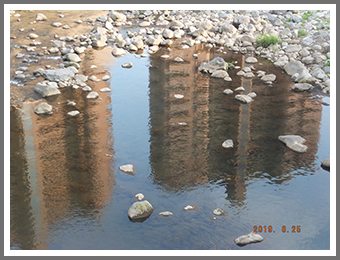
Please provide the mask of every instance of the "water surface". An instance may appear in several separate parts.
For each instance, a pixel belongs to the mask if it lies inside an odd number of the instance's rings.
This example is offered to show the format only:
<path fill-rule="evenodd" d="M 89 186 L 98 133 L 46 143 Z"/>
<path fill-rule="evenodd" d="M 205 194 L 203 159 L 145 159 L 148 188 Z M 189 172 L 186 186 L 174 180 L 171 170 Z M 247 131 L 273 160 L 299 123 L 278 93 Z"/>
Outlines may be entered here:
<path fill-rule="evenodd" d="M 11 249 L 35 249 L 178 250 L 265 250 L 269 249 L 296 250 L 330 249 L 330 196 L 329 191 L 330 173 L 320 167 L 321 161 L 329 156 L 330 108 L 310 99 L 311 93 L 295 93 L 290 90 L 292 83 L 287 75 L 264 59 L 253 65 L 256 69 L 276 74 L 277 79 L 272 88 L 257 79 L 246 79 L 236 76 L 237 70 L 229 71 L 232 82 L 212 78 L 196 70 L 200 63 L 221 55 L 227 62 L 236 61 L 243 69 L 246 57 L 227 50 L 226 54 L 198 45 L 184 51 L 179 44 L 168 53 L 165 48 L 145 59 L 130 53 L 117 59 L 112 56 L 109 48 L 88 51 L 82 62 L 82 71 L 88 75 L 95 74 L 98 78 L 109 73 L 112 77 L 108 82 L 88 83 L 95 91 L 108 85 L 113 92 L 100 93 L 100 100 L 87 100 L 82 90 L 64 89 L 59 97 L 46 99 L 57 109 L 52 116 L 39 116 L 32 112 L 36 103 L 26 103 L 21 110 L 11 110 Z M 154 208 L 153 214 L 142 223 L 131 222 L 127 215 L 128 208 L 137 200 L 133 197 L 141 191 Z M 235 245 L 234 238 L 252 231 L 254 225 L 272 226 L 275 233 L 263 232 L 264 241 L 242 247 Z M 305 138 L 308 151 L 302 155 L 287 148 L 277 137 L 285 134 L 298 134 Z M 252 103 L 244 104 L 234 99 L 234 95 L 223 95 L 224 88 L 234 89 L 242 85 L 247 93 L 254 91 L 258 95 Z M 137 168 L 137 174 L 132 176 L 119 171 L 119 165 L 131 163 Z M 66 105 L 67 100 L 74 100 L 81 115 L 72 118 L 65 114 L 74 109 Z M 229 213 L 211 220 L 213 210 L 218 207 Z M 234 140 L 234 148 L 224 149 L 221 143 L 228 138 Z M 190 204 L 200 206 L 199 211 L 184 211 L 183 207 Z M 157 213 L 168 210 L 175 215 L 163 218 Z M 130 60 L 134 66 L 130 69 L 121 68 L 121 64 Z M 301 227 L 300 233 L 292 233 L 292 225 Z M 177 63 L 172 60 L 178 56 L 184 59 L 185 63 Z M 175 99 L 173 94 L 184 94 L 184 99 Z M 169 59 L 160 58 L 161 54 L 171 54 Z M 97 64 L 99 69 L 90 69 L 91 64 Z M 282 226 L 286 226 L 289 232 L 282 233 Z M 176 125 L 180 122 L 187 122 L 186 126 Z M 192 53 L 199 53 L 197 60 Z"/>

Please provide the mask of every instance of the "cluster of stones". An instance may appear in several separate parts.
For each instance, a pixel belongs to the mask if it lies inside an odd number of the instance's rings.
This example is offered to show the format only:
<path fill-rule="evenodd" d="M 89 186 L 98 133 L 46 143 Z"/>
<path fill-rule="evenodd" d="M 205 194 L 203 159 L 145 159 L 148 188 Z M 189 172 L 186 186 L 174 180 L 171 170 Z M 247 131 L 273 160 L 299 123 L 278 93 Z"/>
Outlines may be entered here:
<path fill-rule="evenodd" d="M 49 53 L 60 53 L 64 55 L 71 50 L 63 45 L 67 42 L 78 43 L 77 47 L 72 50 L 79 54 L 89 47 L 99 48 L 106 46 L 113 46 L 112 55 L 117 56 L 123 56 L 127 51 L 132 52 L 148 48 L 148 53 L 155 53 L 161 46 L 170 47 L 175 39 L 184 38 L 182 48 L 188 48 L 203 42 L 207 48 L 218 47 L 222 50 L 226 48 L 234 52 L 251 53 L 269 60 L 289 74 L 296 83 L 306 83 L 321 88 L 324 93 L 330 93 L 329 66 L 324 66 L 330 55 L 330 35 L 329 28 L 325 22 L 329 21 L 330 11 L 315 11 L 307 19 L 303 19 L 304 11 L 259 11 L 255 10 L 249 11 L 216 11 L 208 10 L 192 11 L 188 10 L 180 11 L 164 11 L 154 10 L 140 11 L 136 10 L 118 11 L 110 10 L 106 16 L 97 17 L 94 21 L 88 18 L 85 22 L 93 24 L 91 32 L 80 35 L 64 37 L 54 36 L 59 38 L 59 43 L 54 43 L 52 47 L 44 52 Z M 275 36 L 281 39 L 283 43 L 271 45 L 266 48 L 259 46 L 256 40 L 258 35 L 267 34 Z M 128 31 L 124 37 L 118 28 L 124 26 L 138 25 L 139 29 L 133 32 Z M 36 19 L 43 20 L 49 19 L 42 14 L 38 14 Z M 230 80 L 226 73 L 211 76 L 222 77 Z M 32 33 L 27 36 L 32 39 L 36 39 L 38 35 Z M 305 30 L 306 35 L 299 37 L 299 30 Z M 34 40 L 30 49 L 34 52 L 34 45 L 39 43 Z M 21 78 L 25 75 L 19 71 L 16 77 Z M 25 54 L 19 53 L 17 58 L 23 58 Z M 252 77 L 251 73 L 246 72 L 245 77 Z M 25 46 L 27 50 L 29 46 Z"/>

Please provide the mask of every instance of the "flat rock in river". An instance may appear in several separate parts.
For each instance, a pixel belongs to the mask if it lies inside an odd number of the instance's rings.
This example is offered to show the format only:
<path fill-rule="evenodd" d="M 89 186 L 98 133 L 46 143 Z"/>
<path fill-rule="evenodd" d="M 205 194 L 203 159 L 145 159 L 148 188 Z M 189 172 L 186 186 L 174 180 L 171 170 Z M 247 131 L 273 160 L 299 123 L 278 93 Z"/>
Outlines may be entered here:
<path fill-rule="evenodd" d="M 305 144 L 304 146 L 303 144 L 306 140 L 300 136 L 298 135 L 282 135 L 278 137 L 279 140 L 286 144 L 286 146 L 293 150 L 297 152 L 302 153 L 306 152 L 308 148 Z"/>
<path fill-rule="evenodd" d="M 131 164 L 126 164 L 128 165 L 123 165 L 119 167 L 119 170 L 125 173 L 132 174 L 130 175 L 135 175 L 137 172 L 136 168 Z"/>
<path fill-rule="evenodd" d="M 252 243 L 260 242 L 264 240 L 262 236 L 253 232 L 250 233 L 246 235 L 243 235 L 239 237 L 237 237 L 234 241 L 237 245 L 241 246 L 245 246 L 246 245 Z"/>

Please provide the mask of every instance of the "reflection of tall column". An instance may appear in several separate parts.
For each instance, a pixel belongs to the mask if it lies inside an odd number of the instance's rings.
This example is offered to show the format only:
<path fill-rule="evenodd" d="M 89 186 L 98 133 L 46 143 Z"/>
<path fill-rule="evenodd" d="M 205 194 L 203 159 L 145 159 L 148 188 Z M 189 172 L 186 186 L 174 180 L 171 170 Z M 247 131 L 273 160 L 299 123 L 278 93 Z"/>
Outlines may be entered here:
<path fill-rule="evenodd" d="M 159 59 L 160 54 L 152 55 L 151 60 L 153 66 L 150 69 L 150 130 L 151 134 L 150 147 L 150 161 L 155 182 L 160 183 L 167 188 L 177 190 L 195 186 L 199 183 L 203 183 L 207 181 L 208 164 L 208 154 L 209 132 L 208 123 L 209 115 L 208 111 L 209 103 L 209 97 L 208 78 L 203 77 L 198 80 L 196 65 L 197 60 L 193 58 L 192 54 L 198 51 L 198 45 L 184 52 L 181 48 L 174 46 L 171 53 L 171 60 L 165 61 Z M 182 57 L 186 62 L 180 63 L 172 61 L 176 57 Z M 184 95 L 184 99 L 175 99 L 174 94 L 180 94 Z M 177 125 L 181 122 L 186 122 L 186 126 Z M 201 57 L 208 54 L 202 50 Z"/>
<path fill-rule="evenodd" d="M 34 153 L 35 163 L 32 162 L 33 171 L 31 175 L 36 178 L 30 178 L 31 198 L 34 203 L 32 210 L 36 233 L 43 234 L 39 237 L 35 236 L 39 243 L 47 243 L 46 238 L 51 228 L 54 230 L 62 227 L 62 222 L 67 217 L 69 222 L 73 218 L 86 218 L 93 221 L 97 221 L 103 213 L 101 209 L 107 204 L 107 200 L 112 196 L 112 187 L 114 183 L 112 172 L 111 157 L 106 157 L 105 154 L 112 154 L 112 140 L 110 134 L 109 117 L 108 110 L 110 103 L 109 95 L 102 94 L 103 100 L 86 100 L 86 94 L 81 90 L 77 93 L 71 89 L 64 89 L 64 93 L 55 100 L 48 100 L 59 110 L 50 116 L 38 116 L 33 111 L 33 105 L 26 105 L 26 113 L 31 119 L 26 122 L 32 124 L 31 132 L 26 132 L 26 142 L 33 144 L 31 149 Z M 77 103 L 76 107 L 81 113 L 75 117 L 69 117 L 66 113 L 74 109 L 66 104 L 66 100 L 73 100 Z M 97 214 L 92 214 L 93 209 Z M 79 210 L 82 214 L 76 214 Z M 56 105 L 57 101 L 61 104 Z"/>
<path fill-rule="evenodd" d="M 28 149 L 29 145 L 27 141 L 25 143 L 25 132 L 30 130 L 24 124 L 23 120 L 29 120 L 30 118 L 22 119 L 20 110 L 11 109 L 10 122 L 11 129 L 10 138 L 11 151 L 10 158 L 10 212 L 11 246 L 17 247 L 24 250 L 35 249 L 47 249 L 46 243 L 37 243 L 42 236 L 41 232 L 41 217 L 37 216 L 39 212 L 39 201 L 35 193 L 32 189 L 36 182 L 32 179 L 35 177 L 30 174 L 33 170 L 30 164 L 32 160 L 32 151 Z"/>

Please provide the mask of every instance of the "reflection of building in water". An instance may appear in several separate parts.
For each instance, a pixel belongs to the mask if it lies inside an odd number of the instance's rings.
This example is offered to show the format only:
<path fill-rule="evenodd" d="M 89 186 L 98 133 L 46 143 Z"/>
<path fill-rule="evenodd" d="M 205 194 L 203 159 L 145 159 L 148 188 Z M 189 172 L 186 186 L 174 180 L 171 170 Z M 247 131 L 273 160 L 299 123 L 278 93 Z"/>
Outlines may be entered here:
<path fill-rule="evenodd" d="M 307 99 L 305 93 L 292 93 L 291 88 L 292 83 L 281 69 L 271 66 L 265 61 L 252 65 L 259 70 L 265 70 L 267 74 L 274 73 L 277 77 L 276 81 L 272 87 L 267 86 L 258 78 L 248 79 L 236 76 L 237 70 L 228 72 L 234 80 L 229 83 L 219 79 L 213 79 L 197 71 L 198 64 L 191 54 L 201 52 L 199 60 L 210 61 L 216 56 L 221 56 L 228 62 L 237 60 L 240 66 L 251 66 L 243 61 L 248 57 L 230 52 L 226 54 L 205 51 L 196 46 L 186 50 L 172 48 L 170 55 L 170 60 L 163 61 L 160 57 L 163 53 L 151 56 L 150 83 L 150 159 L 153 180 L 167 189 L 178 191 L 188 189 L 209 181 L 214 181 L 227 187 L 228 199 L 237 203 L 242 203 L 246 196 L 247 178 L 264 173 L 276 183 L 291 179 L 291 171 L 302 166 L 310 168 L 314 161 L 318 142 L 322 106 L 316 102 Z M 307 139 L 308 152 L 304 154 L 296 154 L 278 140 L 278 136 L 285 134 L 298 134 Z M 242 85 L 245 89 L 244 95 L 254 91 L 258 95 L 252 103 L 244 104 L 234 99 L 235 94 L 225 96 L 222 92 L 226 87 L 234 89 Z M 221 145 L 225 139 L 233 139 L 235 148 L 225 150 Z M 178 56 L 184 58 L 185 63 L 177 63 L 172 60 Z M 184 98 L 178 101 L 174 98 L 173 94 L 184 94 Z M 171 123 L 186 122 L 188 126 L 171 125 Z"/>
<path fill-rule="evenodd" d="M 151 152 L 150 159 L 154 181 L 171 190 L 179 190 L 185 187 L 189 188 L 208 181 L 208 157 L 209 131 L 208 127 L 209 113 L 209 79 L 202 76 L 196 69 L 198 60 L 193 58 L 193 54 L 202 51 L 200 58 L 208 59 L 210 52 L 204 52 L 196 46 L 184 51 L 180 48 L 172 48 L 170 59 L 165 61 L 160 58 L 161 53 L 151 56 L 150 81 L 150 129 L 151 133 L 150 148 Z M 179 63 L 174 61 L 174 57 L 181 57 L 186 61 Z M 173 96 L 176 94 L 182 94 L 185 98 L 177 99 Z M 186 122 L 186 126 L 178 125 L 178 123 Z"/>
<path fill-rule="evenodd" d="M 112 195 L 112 190 L 114 183 L 112 172 L 111 158 L 104 155 L 113 153 L 110 132 L 110 128 L 107 121 L 110 116 L 107 107 L 110 103 L 109 95 L 101 94 L 103 100 L 86 100 L 86 93 L 81 90 L 64 89 L 62 94 L 56 99 L 47 101 L 59 109 L 50 116 L 38 116 L 33 111 L 34 105 L 25 104 L 27 112 L 23 114 L 27 118 L 26 123 L 32 124 L 30 131 L 26 131 L 26 143 L 33 143 L 31 154 L 35 159 L 35 164 L 30 166 L 29 175 L 29 185 L 32 189 L 31 202 L 27 201 L 31 206 L 32 210 L 30 212 L 34 228 L 28 232 L 35 232 L 29 236 L 34 239 L 33 246 L 26 247 L 40 249 L 46 248 L 48 244 L 46 240 L 50 229 L 63 228 L 63 225 L 69 225 L 79 217 L 98 222 L 103 214 L 102 210 L 107 204 L 109 199 Z M 68 116 L 67 112 L 78 109 L 81 113 L 75 117 Z M 66 100 L 72 100 L 77 103 L 75 107 L 66 105 Z M 19 214 L 16 219 L 11 219 L 15 224 L 25 217 Z M 25 173 L 25 168 L 20 170 Z M 103 81 L 97 84 L 105 84 Z M 99 88 L 104 86 L 95 86 Z"/>

